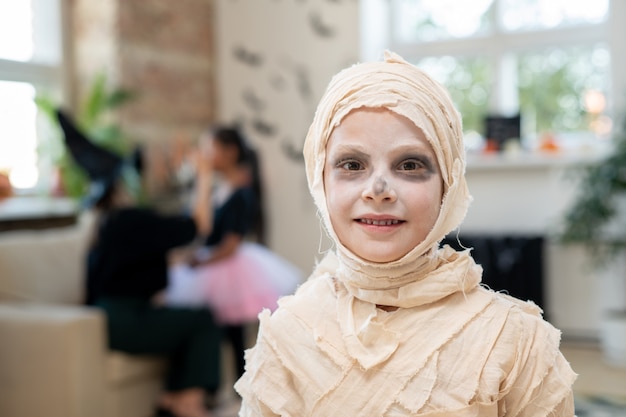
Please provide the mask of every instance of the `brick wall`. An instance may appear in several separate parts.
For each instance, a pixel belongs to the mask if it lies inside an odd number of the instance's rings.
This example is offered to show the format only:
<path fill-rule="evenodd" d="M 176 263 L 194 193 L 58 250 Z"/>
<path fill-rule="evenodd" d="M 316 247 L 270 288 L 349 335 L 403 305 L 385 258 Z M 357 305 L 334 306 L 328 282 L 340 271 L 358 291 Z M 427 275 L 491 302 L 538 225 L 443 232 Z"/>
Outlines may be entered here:
<path fill-rule="evenodd" d="M 120 110 L 116 117 L 132 141 L 147 145 L 148 155 L 153 164 L 148 169 L 149 187 L 156 194 L 163 183 L 163 156 L 175 138 L 190 142 L 215 119 L 213 0 L 132 0 L 71 0 L 72 40 L 73 44 L 74 100 L 79 99 L 96 73 L 104 69 L 111 84 L 128 88 L 138 93 L 137 99 Z"/>

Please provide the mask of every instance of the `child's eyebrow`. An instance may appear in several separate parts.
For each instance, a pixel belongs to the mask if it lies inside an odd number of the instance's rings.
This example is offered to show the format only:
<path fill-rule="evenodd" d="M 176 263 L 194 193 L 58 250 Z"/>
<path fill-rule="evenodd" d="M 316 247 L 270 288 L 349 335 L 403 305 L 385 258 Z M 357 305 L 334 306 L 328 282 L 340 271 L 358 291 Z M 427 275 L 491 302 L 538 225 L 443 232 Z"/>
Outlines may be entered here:
<path fill-rule="evenodd" d="M 434 155 L 434 152 L 431 147 L 420 143 L 413 144 L 399 145 L 392 150 L 396 153 L 415 153 L 415 152 L 429 156 Z"/>
<path fill-rule="evenodd" d="M 351 156 L 359 158 L 368 158 L 369 154 L 363 146 L 359 145 L 337 145 L 328 155 L 344 155 L 348 154 Z"/>
<path fill-rule="evenodd" d="M 392 146 L 391 152 L 394 154 L 417 154 L 435 158 L 434 150 L 427 144 L 415 141 L 409 138 L 410 139 L 404 141 L 398 140 L 396 144 Z M 330 148 L 330 152 L 326 156 L 339 157 L 343 157 L 348 156 L 360 159 L 366 159 L 370 157 L 371 151 L 366 147 L 359 143 L 350 143 L 346 144 L 338 144 Z"/>

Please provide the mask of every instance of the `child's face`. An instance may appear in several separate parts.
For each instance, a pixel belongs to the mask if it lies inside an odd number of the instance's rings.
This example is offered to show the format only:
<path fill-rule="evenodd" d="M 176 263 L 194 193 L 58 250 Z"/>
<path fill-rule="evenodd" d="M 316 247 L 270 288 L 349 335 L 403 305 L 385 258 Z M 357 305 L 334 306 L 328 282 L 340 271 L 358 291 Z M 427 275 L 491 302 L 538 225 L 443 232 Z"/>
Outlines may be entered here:
<path fill-rule="evenodd" d="M 217 171 L 222 171 L 236 164 L 237 155 L 234 146 L 228 146 L 223 144 L 211 135 L 206 135 L 201 138 L 200 149 L 203 154 L 210 162 L 213 168 Z"/>
<path fill-rule="evenodd" d="M 343 245 L 357 255 L 372 262 L 389 262 L 399 259 L 424 240 L 436 221 L 439 214 L 443 190 L 443 183 L 434 151 L 422 132 L 409 120 L 386 109 L 358 109 L 347 115 L 331 134 L 326 150 L 327 155 L 324 170 L 324 184 L 328 210 L 334 231 Z"/>

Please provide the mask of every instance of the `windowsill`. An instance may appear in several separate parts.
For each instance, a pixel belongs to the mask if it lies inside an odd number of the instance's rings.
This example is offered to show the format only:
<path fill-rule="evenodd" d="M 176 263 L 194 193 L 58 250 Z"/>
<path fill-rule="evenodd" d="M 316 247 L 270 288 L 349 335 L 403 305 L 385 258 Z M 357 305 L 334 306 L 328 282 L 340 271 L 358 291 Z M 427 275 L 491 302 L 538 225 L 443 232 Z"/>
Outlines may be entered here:
<path fill-rule="evenodd" d="M 60 198 L 40 196 L 14 196 L 0 201 L 0 232 L 12 230 L 29 229 L 40 229 L 65 226 L 75 224 L 78 213 L 78 205 L 74 200 L 67 198 Z"/>

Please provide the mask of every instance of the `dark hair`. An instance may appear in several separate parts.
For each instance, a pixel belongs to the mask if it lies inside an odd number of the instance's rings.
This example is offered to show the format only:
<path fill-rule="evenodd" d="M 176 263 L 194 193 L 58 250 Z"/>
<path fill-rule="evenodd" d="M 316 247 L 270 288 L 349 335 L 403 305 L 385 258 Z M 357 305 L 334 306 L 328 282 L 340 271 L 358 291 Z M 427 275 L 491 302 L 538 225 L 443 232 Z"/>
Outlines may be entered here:
<path fill-rule="evenodd" d="M 246 162 L 247 155 L 249 148 L 245 142 L 245 140 L 236 128 L 222 127 L 217 127 L 211 131 L 213 139 L 225 146 L 229 147 L 233 147 L 238 151 L 237 164 L 243 164 Z"/>
<path fill-rule="evenodd" d="M 251 175 L 251 185 L 257 199 L 256 203 L 255 214 L 253 219 L 252 230 L 257 241 L 264 244 L 266 243 L 265 228 L 265 222 L 263 198 L 263 191 L 259 158 L 257 152 L 250 146 L 237 128 L 227 127 L 217 127 L 211 131 L 213 139 L 225 146 L 232 146 L 237 150 L 238 154 L 236 161 L 238 165 L 248 167 Z"/>

